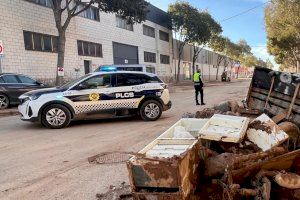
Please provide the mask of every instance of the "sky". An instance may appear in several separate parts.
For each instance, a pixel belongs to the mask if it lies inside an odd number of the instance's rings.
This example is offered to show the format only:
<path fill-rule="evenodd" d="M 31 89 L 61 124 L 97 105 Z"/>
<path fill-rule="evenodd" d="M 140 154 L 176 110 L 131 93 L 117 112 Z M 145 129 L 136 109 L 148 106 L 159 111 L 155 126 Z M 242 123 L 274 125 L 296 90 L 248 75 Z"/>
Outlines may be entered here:
<path fill-rule="evenodd" d="M 259 58 L 265 60 L 269 58 L 275 65 L 274 58 L 267 53 L 266 42 L 266 35 L 264 23 L 264 9 L 267 4 L 268 0 L 186 0 L 191 4 L 199 9 L 203 10 L 207 10 L 214 18 L 217 21 L 222 25 L 223 29 L 223 35 L 229 38 L 233 41 L 236 42 L 241 39 L 245 39 L 252 48 L 252 52 Z M 167 11 L 169 3 L 175 3 L 175 0 L 147 0 L 152 4 L 157 7 L 163 10 Z M 242 13 L 255 7 L 258 7 L 250 11 L 235 17 L 232 17 L 238 14 Z M 227 19 L 231 17 L 234 18 Z"/>

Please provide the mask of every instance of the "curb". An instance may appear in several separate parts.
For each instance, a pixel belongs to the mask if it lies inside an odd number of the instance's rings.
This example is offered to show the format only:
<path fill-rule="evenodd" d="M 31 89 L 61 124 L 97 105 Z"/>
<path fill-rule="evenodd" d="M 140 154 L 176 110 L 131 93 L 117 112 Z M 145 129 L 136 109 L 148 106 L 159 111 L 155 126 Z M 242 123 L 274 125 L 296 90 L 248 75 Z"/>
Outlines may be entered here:
<path fill-rule="evenodd" d="M 17 109 L 9 109 L 5 110 L 0 110 L 0 117 L 4 117 L 13 116 L 19 115 L 19 113 Z"/>

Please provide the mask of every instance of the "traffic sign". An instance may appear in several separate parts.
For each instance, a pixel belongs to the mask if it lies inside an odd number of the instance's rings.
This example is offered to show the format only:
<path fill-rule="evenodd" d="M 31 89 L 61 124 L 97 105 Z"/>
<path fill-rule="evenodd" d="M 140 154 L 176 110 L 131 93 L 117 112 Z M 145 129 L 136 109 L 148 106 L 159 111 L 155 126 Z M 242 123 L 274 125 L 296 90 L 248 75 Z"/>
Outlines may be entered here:
<path fill-rule="evenodd" d="M 57 67 L 57 72 L 58 76 L 64 76 L 64 68 L 62 67 Z"/>
<path fill-rule="evenodd" d="M 4 49 L 3 44 L 1 39 L 0 42 L 0 55 L 1 57 L 4 53 Z"/>

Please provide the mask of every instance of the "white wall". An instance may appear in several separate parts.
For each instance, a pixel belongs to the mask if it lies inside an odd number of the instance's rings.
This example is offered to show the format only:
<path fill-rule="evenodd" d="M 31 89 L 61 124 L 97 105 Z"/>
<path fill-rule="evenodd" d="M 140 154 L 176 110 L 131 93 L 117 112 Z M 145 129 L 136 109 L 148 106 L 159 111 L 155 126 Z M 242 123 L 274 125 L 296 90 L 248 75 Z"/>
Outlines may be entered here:
<path fill-rule="evenodd" d="M 156 29 L 156 38 L 154 38 L 143 35 L 143 31 L 142 24 L 134 24 L 134 32 L 116 27 L 116 20 L 114 14 L 107 14 L 100 12 L 100 22 L 81 17 L 77 17 L 73 18 L 67 30 L 67 35 L 65 58 L 65 79 L 70 79 L 84 74 L 84 60 L 91 61 L 93 69 L 102 64 L 113 64 L 113 49 L 112 42 L 116 42 L 138 46 L 139 52 L 139 60 L 140 64 L 152 64 L 156 66 L 158 74 L 162 76 L 170 76 L 171 70 L 171 65 L 160 65 L 159 54 L 169 55 L 172 62 L 172 35 L 171 31 L 157 24 L 147 21 L 144 23 Z M 21 0 L 12 0 L 8 1 L 0 0 L 0 38 L 3 42 L 5 50 L 5 56 L 2 62 L 3 72 L 12 72 L 25 74 L 35 78 L 42 79 L 47 81 L 54 80 L 56 73 L 57 53 L 42 52 L 25 50 L 23 34 L 23 30 L 52 35 L 57 35 L 52 9 Z M 77 40 L 82 40 L 102 44 L 103 58 L 78 56 L 77 44 Z M 157 54 L 157 63 L 144 63 L 144 51 L 152 52 Z M 169 32 L 170 38 L 170 43 L 166 42 L 159 39 L 158 30 Z M 77 74 L 74 68 L 79 68 L 80 72 Z"/>

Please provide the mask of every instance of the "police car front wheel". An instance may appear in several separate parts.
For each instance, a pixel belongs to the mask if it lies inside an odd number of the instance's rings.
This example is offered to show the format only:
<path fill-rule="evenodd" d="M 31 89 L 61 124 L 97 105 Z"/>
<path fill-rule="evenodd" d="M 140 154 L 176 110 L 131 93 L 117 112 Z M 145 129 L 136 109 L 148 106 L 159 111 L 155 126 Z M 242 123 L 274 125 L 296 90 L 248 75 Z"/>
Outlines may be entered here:
<path fill-rule="evenodd" d="M 162 106 L 158 101 L 152 100 L 147 100 L 149 101 L 145 101 L 140 108 L 140 114 L 142 119 L 146 121 L 154 121 L 160 118 L 160 117 L 162 113 Z"/>
<path fill-rule="evenodd" d="M 71 120 L 71 114 L 70 112 L 65 106 L 57 104 L 52 104 L 54 105 L 47 106 L 44 110 L 41 117 L 42 117 L 41 120 L 43 125 L 49 128 L 56 129 L 64 128 L 64 127 L 68 126 Z"/>

